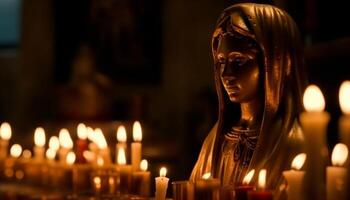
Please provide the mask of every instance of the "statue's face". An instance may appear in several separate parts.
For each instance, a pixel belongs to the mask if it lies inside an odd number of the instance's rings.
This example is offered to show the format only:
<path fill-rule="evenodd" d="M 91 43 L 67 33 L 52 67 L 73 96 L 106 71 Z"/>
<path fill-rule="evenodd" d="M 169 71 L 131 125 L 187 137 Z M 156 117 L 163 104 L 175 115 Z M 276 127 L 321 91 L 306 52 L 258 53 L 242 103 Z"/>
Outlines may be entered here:
<path fill-rule="evenodd" d="M 217 60 L 220 64 L 220 75 L 221 81 L 227 93 L 231 102 L 239 102 L 239 103 L 252 101 L 251 100 L 258 97 L 260 80 L 259 82 L 260 73 L 258 63 L 258 53 L 259 51 L 252 40 L 248 38 L 239 36 L 234 36 L 226 33 L 221 36 L 218 42 L 217 56 Z"/>

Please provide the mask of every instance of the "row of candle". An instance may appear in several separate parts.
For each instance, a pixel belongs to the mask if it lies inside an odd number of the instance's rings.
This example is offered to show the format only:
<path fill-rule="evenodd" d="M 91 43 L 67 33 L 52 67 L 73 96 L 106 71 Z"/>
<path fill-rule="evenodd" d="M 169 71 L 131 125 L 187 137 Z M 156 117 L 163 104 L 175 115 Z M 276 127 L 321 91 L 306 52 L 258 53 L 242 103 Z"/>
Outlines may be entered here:
<path fill-rule="evenodd" d="M 44 129 L 40 127 L 35 130 L 34 137 L 34 157 L 31 159 L 31 151 L 27 150 L 22 151 L 22 147 L 18 144 L 14 144 L 10 149 L 10 157 L 7 157 L 8 144 L 12 134 L 11 127 L 6 121 L 0 125 L 0 141 L 1 145 L 0 154 L 0 162 L 3 162 L 3 172 L 0 177 L 4 174 L 7 180 L 25 180 L 35 184 L 51 185 L 53 187 L 65 186 L 67 188 L 72 187 L 77 191 L 85 191 L 93 189 L 97 193 L 114 193 L 119 192 L 123 194 L 130 193 L 136 194 L 142 196 L 150 196 L 150 179 L 151 173 L 147 171 L 148 165 L 146 160 L 141 161 L 142 149 L 142 131 L 140 123 L 137 120 L 133 125 L 133 131 L 134 141 L 131 145 L 131 165 L 127 164 L 126 152 L 127 148 L 127 140 L 125 126 L 118 127 L 117 136 L 118 143 L 116 145 L 116 165 L 111 161 L 110 152 L 105 138 L 101 129 L 93 129 L 82 124 L 77 125 L 77 133 L 78 139 L 75 153 L 72 151 L 73 147 L 73 141 L 67 129 L 61 129 L 59 133 L 59 137 L 53 135 L 49 140 L 49 148 L 45 151 L 46 138 Z M 165 175 L 162 171 L 162 177 L 156 177 L 156 193 L 159 197 L 165 195 L 164 185 Z M 58 153 L 59 162 L 55 160 Z M 87 139 L 91 141 L 89 145 Z"/>

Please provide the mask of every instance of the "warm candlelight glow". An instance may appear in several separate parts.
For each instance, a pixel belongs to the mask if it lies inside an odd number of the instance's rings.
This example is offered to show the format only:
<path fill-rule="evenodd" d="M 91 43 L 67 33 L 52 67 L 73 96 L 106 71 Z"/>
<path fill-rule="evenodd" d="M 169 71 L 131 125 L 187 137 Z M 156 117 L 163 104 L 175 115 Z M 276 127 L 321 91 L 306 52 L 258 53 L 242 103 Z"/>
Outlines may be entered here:
<path fill-rule="evenodd" d="M 22 149 L 21 145 L 17 144 L 14 144 L 10 149 L 10 155 L 13 157 L 17 158 L 21 155 L 22 151 Z"/>
<path fill-rule="evenodd" d="M 120 142 L 126 142 L 127 140 L 127 136 L 125 127 L 122 125 L 118 127 L 117 132 L 117 141 Z"/>
<path fill-rule="evenodd" d="M 66 157 L 66 162 L 69 166 L 70 165 L 74 164 L 76 157 L 75 153 L 71 151 L 71 152 L 68 153 Z"/>
<path fill-rule="evenodd" d="M 99 189 L 100 189 L 101 185 L 101 181 L 100 177 L 94 177 L 93 181 L 94 183 L 96 188 Z"/>
<path fill-rule="evenodd" d="M 87 126 L 86 128 L 85 124 L 81 123 L 79 123 L 77 127 L 77 132 L 78 138 L 83 140 L 87 139 L 88 132 L 87 131 Z"/>
<path fill-rule="evenodd" d="M 306 110 L 306 111 L 311 112 L 319 112 L 324 110 L 325 106 L 325 102 L 324 97 L 320 89 L 320 88 L 315 85 L 311 85 L 307 87 L 304 93 L 303 99 L 303 103 Z"/>
<path fill-rule="evenodd" d="M 133 137 L 134 141 L 139 142 L 142 140 L 142 132 L 141 125 L 139 121 L 135 121 L 133 125 Z"/>
<path fill-rule="evenodd" d="M 67 129 L 61 129 L 59 133 L 59 140 L 60 146 L 64 148 L 69 149 L 73 148 L 73 142 Z"/>
<path fill-rule="evenodd" d="M 258 187 L 261 189 L 265 189 L 266 183 L 266 169 L 262 169 L 261 171 L 260 169 L 258 180 Z"/>
<path fill-rule="evenodd" d="M 291 168 L 296 170 L 300 170 L 304 164 L 304 163 L 306 159 L 306 155 L 305 153 L 301 153 L 297 155 L 293 160 L 291 164 Z"/>
<path fill-rule="evenodd" d="M 118 149 L 117 164 L 121 165 L 125 165 L 126 164 L 126 160 L 125 151 L 123 148 L 119 148 L 121 149 Z"/>
<path fill-rule="evenodd" d="M 160 177 L 165 177 L 167 173 L 167 169 L 165 167 L 161 167 L 160 172 Z"/>
<path fill-rule="evenodd" d="M 51 138 L 50 136 L 49 143 L 49 148 L 56 151 L 59 149 L 60 144 L 59 140 L 57 136 L 52 136 Z"/>
<path fill-rule="evenodd" d="M 90 127 L 88 127 L 86 128 L 87 132 L 87 137 L 90 141 L 94 142 L 94 137 L 95 133 L 93 129 Z"/>
<path fill-rule="evenodd" d="M 41 127 L 39 127 L 35 129 L 34 138 L 34 142 L 35 146 L 41 147 L 45 146 L 46 139 L 45 134 L 45 132 L 43 128 Z"/>
<path fill-rule="evenodd" d="M 211 177 L 211 173 L 209 171 L 207 174 L 206 172 L 203 176 L 202 174 L 202 179 L 206 179 L 206 180 L 210 178 Z"/>
<path fill-rule="evenodd" d="M 46 158 L 49 160 L 54 160 L 56 155 L 56 151 L 50 148 L 46 150 Z"/>
<path fill-rule="evenodd" d="M 148 163 L 146 159 L 143 159 L 140 163 L 140 167 L 141 171 L 147 171 L 148 167 Z"/>
<path fill-rule="evenodd" d="M 32 156 L 32 154 L 30 150 L 26 149 L 24 151 L 23 149 L 22 157 L 26 159 L 30 159 Z"/>
<path fill-rule="evenodd" d="M 105 138 L 101 129 L 97 128 L 95 130 L 95 141 L 94 141 L 97 145 L 99 149 L 103 149 L 107 148 L 107 143 Z"/>
<path fill-rule="evenodd" d="M 341 109 L 344 114 L 350 114 L 350 81 L 344 81 L 341 85 L 339 91 L 339 101 Z"/>
<path fill-rule="evenodd" d="M 92 162 L 94 160 L 95 156 L 95 154 L 93 152 L 86 150 L 83 152 L 83 156 L 88 162 Z"/>
<path fill-rule="evenodd" d="M 249 184 L 251 180 L 254 175 L 255 171 L 254 169 L 253 169 L 249 171 L 244 178 L 242 182 L 244 183 L 242 184 L 248 185 Z"/>
<path fill-rule="evenodd" d="M 346 145 L 341 143 L 338 143 L 334 148 L 332 154 L 331 161 L 332 159 L 332 165 L 335 166 L 343 166 L 347 159 L 348 155 L 348 149 Z"/>
<path fill-rule="evenodd" d="M 104 161 L 102 157 L 99 156 L 97 159 L 97 164 L 100 168 L 101 167 L 104 165 Z"/>
<path fill-rule="evenodd" d="M 0 138 L 5 140 L 9 140 L 11 138 L 12 132 L 10 124 L 6 122 L 3 122 L 0 127 Z"/>

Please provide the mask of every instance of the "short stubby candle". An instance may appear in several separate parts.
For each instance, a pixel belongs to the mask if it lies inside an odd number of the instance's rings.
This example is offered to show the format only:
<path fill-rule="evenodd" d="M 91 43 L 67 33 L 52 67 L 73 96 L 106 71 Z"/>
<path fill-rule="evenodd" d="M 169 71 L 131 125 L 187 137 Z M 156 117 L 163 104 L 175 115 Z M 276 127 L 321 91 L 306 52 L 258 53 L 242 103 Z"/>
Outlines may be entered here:
<path fill-rule="evenodd" d="M 167 169 L 164 167 L 163 166 L 160 170 L 160 176 L 155 178 L 156 186 L 155 196 L 155 200 L 165 200 L 166 198 L 166 194 L 168 186 L 169 178 L 166 177 Z"/>
<path fill-rule="evenodd" d="M 332 159 L 332 166 L 327 167 L 326 171 L 327 175 L 326 177 L 327 183 L 326 185 L 327 189 L 327 199 L 336 199 L 334 200 L 346 199 L 346 185 L 347 169 L 343 166 L 345 163 L 348 157 L 348 149 L 346 145 L 341 143 L 338 143 L 334 148 L 332 154 L 331 161 Z"/>
<path fill-rule="evenodd" d="M 208 200 L 218 200 L 220 197 L 220 180 L 215 178 L 213 178 L 211 177 L 211 173 L 208 172 L 208 173 L 203 174 L 202 179 L 196 181 L 195 184 L 195 199 Z"/>
<path fill-rule="evenodd" d="M 251 186 L 251 181 L 254 175 L 255 171 L 253 168 L 252 170 L 247 173 L 242 182 L 242 184 L 239 184 L 235 189 L 235 195 L 237 200 L 247 200 L 248 198 L 248 191 L 254 190 L 255 187 L 252 184 Z"/>
<path fill-rule="evenodd" d="M 303 194 L 302 188 L 304 175 L 305 175 L 305 171 L 300 170 L 303 166 L 305 162 L 306 158 L 306 154 L 304 153 L 299 153 L 293 160 L 291 166 L 292 170 L 284 171 L 283 174 L 287 182 L 287 192 L 288 200 L 300 200 L 304 199 Z"/>
<path fill-rule="evenodd" d="M 266 190 L 266 169 L 262 169 L 261 171 L 260 169 L 258 180 L 258 188 L 256 191 L 252 191 L 248 192 L 248 199 L 253 200 L 273 200 L 273 195 L 271 191 Z"/>
<path fill-rule="evenodd" d="M 137 195 L 146 197 L 150 196 L 150 175 L 151 175 L 150 171 L 146 171 L 148 170 L 148 163 L 145 159 L 141 161 L 140 166 L 141 171 L 137 171 L 133 172 L 132 179 L 132 192 Z"/>

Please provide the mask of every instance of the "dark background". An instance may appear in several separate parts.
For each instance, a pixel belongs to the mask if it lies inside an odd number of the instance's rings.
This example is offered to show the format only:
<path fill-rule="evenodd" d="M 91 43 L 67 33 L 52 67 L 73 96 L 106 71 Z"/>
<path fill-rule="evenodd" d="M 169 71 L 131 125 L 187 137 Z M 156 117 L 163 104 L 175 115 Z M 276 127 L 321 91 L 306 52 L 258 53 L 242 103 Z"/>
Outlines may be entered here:
<path fill-rule="evenodd" d="M 185 179 L 189 176 L 202 142 L 217 118 L 217 103 L 213 80 L 210 42 L 215 23 L 222 10 L 237 1 L 221 0 L 170 0 L 166 1 L 124 0 L 38 0 L 34 1 L 17 1 L 17 11 L 0 18 L 0 25 L 9 22 L 7 16 L 12 16 L 15 33 L 0 27 L 0 37 L 15 36 L 0 43 L 0 121 L 9 121 L 14 129 L 12 141 L 22 143 L 27 149 L 33 145 L 33 132 L 36 126 L 45 126 L 48 135 L 57 135 L 60 127 L 68 127 L 74 135 L 74 126 L 79 122 L 84 122 L 93 126 L 101 126 L 115 130 L 118 123 L 126 123 L 129 131 L 133 120 L 140 120 L 144 128 L 144 156 L 150 160 L 152 170 L 156 171 L 161 164 L 170 166 L 169 175 L 173 180 Z M 341 114 L 338 101 L 338 89 L 342 81 L 350 78 L 350 28 L 347 24 L 347 7 L 339 3 L 311 0 L 300 1 L 284 0 L 277 0 L 268 2 L 286 10 L 295 20 L 301 31 L 304 44 L 309 81 L 320 86 L 326 99 L 326 109 L 332 116 L 328 132 L 329 144 L 331 148 L 338 140 L 337 127 L 338 119 Z M 115 132 L 109 131 L 109 142 L 112 147 L 115 142 Z M 4 13 L 4 4 L 0 4 L 0 15 Z"/>

